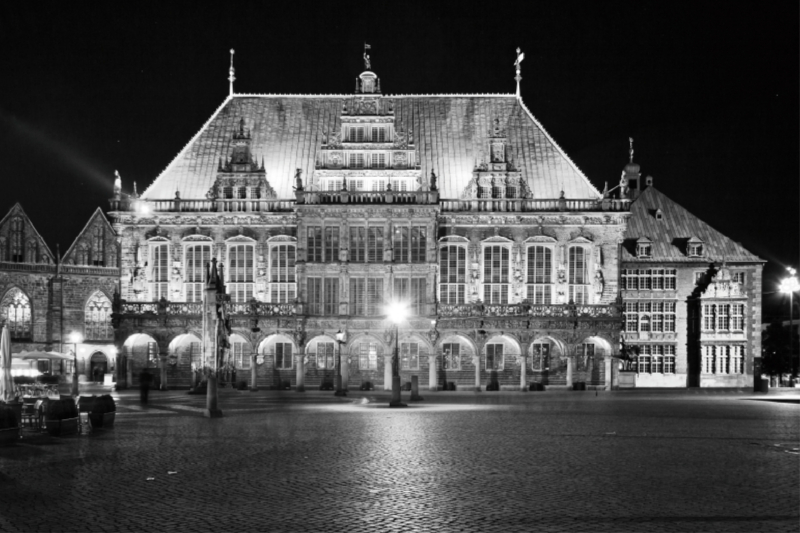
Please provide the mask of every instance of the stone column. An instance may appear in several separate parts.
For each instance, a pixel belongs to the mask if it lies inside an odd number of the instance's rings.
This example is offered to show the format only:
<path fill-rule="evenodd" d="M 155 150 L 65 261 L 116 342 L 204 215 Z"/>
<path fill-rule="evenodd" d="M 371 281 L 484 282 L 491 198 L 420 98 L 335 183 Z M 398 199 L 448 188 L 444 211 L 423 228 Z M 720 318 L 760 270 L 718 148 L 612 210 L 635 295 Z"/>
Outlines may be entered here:
<path fill-rule="evenodd" d="M 384 390 L 388 391 L 392 391 L 392 355 L 385 355 L 384 358 Z"/>
<path fill-rule="evenodd" d="M 305 372 L 305 356 L 303 353 L 299 353 L 296 358 L 297 363 L 296 376 L 296 392 L 304 392 L 305 390 L 304 380 Z"/>
<path fill-rule="evenodd" d="M 251 379 L 250 392 L 254 392 L 258 390 L 257 383 L 257 354 L 253 354 L 251 357 Z"/>
<path fill-rule="evenodd" d="M 604 369 L 605 377 L 604 390 L 612 390 L 612 376 L 613 358 L 607 355 L 604 359 Z"/>
<path fill-rule="evenodd" d="M 481 391 L 481 378 L 480 359 L 480 355 L 474 355 L 472 359 L 473 363 L 475 367 L 475 391 Z"/>
<path fill-rule="evenodd" d="M 160 390 L 167 390 L 167 372 L 168 358 L 167 354 L 162 353 L 159 358 L 160 368 Z"/>
<path fill-rule="evenodd" d="M 527 357 L 522 353 L 519 357 L 520 365 L 520 391 L 525 392 L 527 389 L 527 378 L 526 374 L 527 368 L 526 369 Z"/>
<path fill-rule="evenodd" d="M 569 388 L 571 388 L 573 384 L 573 376 L 574 356 L 567 356 L 567 363 L 566 386 Z"/>
<path fill-rule="evenodd" d="M 438 389 L 437 376 L 437 357 L 434 353 L 428 356 L 429 368 L 429 390 L 434 391 Z"/>

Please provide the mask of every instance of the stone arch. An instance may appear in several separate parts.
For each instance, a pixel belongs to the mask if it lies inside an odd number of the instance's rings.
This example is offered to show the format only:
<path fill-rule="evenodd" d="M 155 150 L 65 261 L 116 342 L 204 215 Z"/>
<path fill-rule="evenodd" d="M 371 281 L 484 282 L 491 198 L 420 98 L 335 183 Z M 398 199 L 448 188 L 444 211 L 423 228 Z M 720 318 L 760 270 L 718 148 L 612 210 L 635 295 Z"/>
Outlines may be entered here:
<path fill-rule="evenodd" d="M 612 355 L 612 346 L 608 339 L 598 335 L 592 335 L 584 338 L 581 342 L 576 351 L 575 365 L 577 371 L 586 373 L 586 379 L 596 383 L 601 380 L 600 370 L 603 366 L 604 357 Z"/>
<path fill-rule="evenodd" d="M 534 371 L 548 371 L 551 365 L 555 361 L 560 361 L 566 358 L 567 352 L 566 344 L 560 339 L 551 335 L 538 335 L 530 344 L 527 351 L 530 361 L 530 368 Z"/>
<path fill-rule="evenodd" d="M 133 372 L 146 367 L 153 368 L 157 367 L 157 361 L 159 353 L 159 349 L 157 341 L 150 335 L 142 333 L 136 333 L 129 336 L 123 344 L 122 350 L 127 360 L 131 362 Z"/>
<path fill-rule="evenodd" d="M 473 366 L 473 359 L 479 352 L 478 346 L 473 339 L 466 335 L 458 333 L 450 333 L 442 336 L 435 346 L 436 352 L 439 356 L 439 367 L 443 372 L 452 371 L 459 371 Z M 458 344 L 458 353 L 454 353 L 453 344 Z"/>
<path fill-rule="evenodd" d="M 255 352 L 253 343 L 245 336 L 239 333 L 233 332 L 229 338 L 230 347 L 228 351 L 228 362 L 233 365 L 236 370 L 250 370 L 252 366 L 252 356 Z"/>
<path fill-rule="evenodd" d="M 506 333 L 499 333 L 493 335 L 486 340 L 481 351 L 481 356 L 483 357 L 484 369 L 487 371 L 512 369 L 518 362 L 519 358 L 523 353 L 518 339 L 511 335 Z M 499 350 L 497 346 L 503 346 Z"/>
<path fill-rule="evenodd" d="M 314 337 L 306 343 L 304 351 L 305 360 L 308 367 L 315 368 L 319 370 L 330 370 L 334 368 L 336 355 L 338 349 L 336 340 L 333 335 L 323 334 Z"/>
<path fill-rule="evenodd" d="M 387 355 L 391 355 L 391 347 L 387 346 L 383 341 L 376 336 L 368 333 L 361 333 L 353 336 L 346 345 L 348 363 L 355 372 L 379 372 L 383 367 L 383 358 Z"/>
<path fill-rule="evenodd" d="M 295 367 L 295 362 L 294 360 L 297 356 L 297 346 L 292 337 L 284 333 L 276 333 L 266 337 L 259 343 L 257 354 L 264 357 L 264 364 L 277 370 L 288 370 Z"/>
<path fill-rule="evenodd" d="M 202 341 L 198 336 L 192 333 L 186 333 L 175 336 L 169 344 L 168 351 L 170 358 L 175 357 L 178 364 L 190 364 L 193 370 L 203 366 L 202 355 Z"/>
<path fill-rule="evenodd" d="M 427 363 L 430 355 L 435 353 L 434 348 L 429 339 L 417 332 L 411 331 L 401 331 L 399 337 L 399 362 L 401 371 L 420 371 L 423 367 L 423 363 Z M 390 354 L 394 355 L 394 345 L 392 345 Z M 416 348 L 412 345 L 416 343 Z"/>
<path fill-rule="evenodd" d="M 20 287 L 14 285 L 8 288 L 0 303 L 0 315 L 8 326 L 10 335 L 12 340 L 18 340 L 32 339 L 33 307 L 30 296 Z"/>
<path fill-rule="evenodd" d="M 88 368 L 87 370 L 89 379 L 90 379 L 96 382 L 102 382 L 106 373 L 110 372 L 112 362 L 110 357 L 101 349 L 95 349 L 88 358 Z"/>

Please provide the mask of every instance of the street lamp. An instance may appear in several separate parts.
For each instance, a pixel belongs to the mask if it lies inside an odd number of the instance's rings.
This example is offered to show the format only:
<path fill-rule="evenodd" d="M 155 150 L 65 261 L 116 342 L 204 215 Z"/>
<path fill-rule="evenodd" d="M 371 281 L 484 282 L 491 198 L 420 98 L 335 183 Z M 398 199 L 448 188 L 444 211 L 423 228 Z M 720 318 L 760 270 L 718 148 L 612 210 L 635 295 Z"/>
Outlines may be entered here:
<path fill-rule="evenodd" d="M 73 357 L 73 361 L 74 369 L 73 367 L 72 393 L 72 397 L 79 397 L 78 365 L 77 358 L 77 345 L 82 342 L 83 339 L 81 333 L 76 331 L 72 331 L 69 336 L 70 342 L 74 344 Z"/>
<path fill-rule="evenodd" d="M 338 346 L 337 359 L 336 366 L 337 364 L 336 384 L 335 382 L 336 388 L 335 396 L 346 396 L 347 392 L 342 388 L 341 356 L 341 348 L 345 341 L 346 334 L 340 329 L 335 335 Z"/>
<path fill-rule="evenodd" d="M 792 373 L 793 377 L 797 377 L 798 369 L 795 360 L 793 350 L 793 294 L 799 290 L 800 290 L 800 283 L 796 275 L 797 271 L 791 267 L 787 267 L 787 271 L 789 272 L 789 277 L 783 279 L 779 286 L 779 291 L 789 295 L 790 310 L 789 325 L 789 351 L 792 368 Z"/>
<path fill-rule="evenodd" d="M 392 360 L 392 395 L 390 403 L 390 407 L 406 407 L 406 404 L 401 402 L 400 379 L 399 366 L 399 324 L 406 319 L 408 312 L 407 306 L 398 302 L 396 302 L 389 305 L 386 309 L 389 320 L 395 324 L 395 348 Z"/>

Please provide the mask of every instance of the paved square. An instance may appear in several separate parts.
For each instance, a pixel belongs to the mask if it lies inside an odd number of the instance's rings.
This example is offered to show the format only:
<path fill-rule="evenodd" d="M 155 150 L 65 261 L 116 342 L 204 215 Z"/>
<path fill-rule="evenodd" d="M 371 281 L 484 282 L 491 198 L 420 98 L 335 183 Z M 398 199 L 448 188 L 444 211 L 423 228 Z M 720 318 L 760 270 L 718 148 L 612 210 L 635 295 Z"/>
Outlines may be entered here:
<path fill-rule="evenodd" d="M 209 421 L 200 414 L 206 399 L 176 391 L 151 393 L 151 405 L 141 408 L 135 391 L 119 393 L 116 428 L 69 438 L 53 438 L 26 430 L 19 445 L 0 449 L 0 531 L 482 531 L 799 531 L 800 404 L 759 401 L 752 394 L 714 391 L 662 392 L 424 393 L 425 401 L 401 410 L 388 408 L 388 394 L 351 392 L 349 398 L 337 398 L 328 392 L 242 392 L 222 389 L 219 404 L 226 417 Z"/>

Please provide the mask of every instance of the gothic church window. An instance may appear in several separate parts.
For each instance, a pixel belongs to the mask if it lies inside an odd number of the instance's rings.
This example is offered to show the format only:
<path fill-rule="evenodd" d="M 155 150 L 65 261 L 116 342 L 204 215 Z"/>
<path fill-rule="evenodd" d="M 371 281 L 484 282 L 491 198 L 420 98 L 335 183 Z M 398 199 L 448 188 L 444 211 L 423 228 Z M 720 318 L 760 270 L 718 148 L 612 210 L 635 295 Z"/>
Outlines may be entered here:
<path fill-rule="evenodd" d="M 10 252 L 11 262 L 20 263 L 24 261 L 23 228 L 23 222 L 21 218 L 17 217 L 10 221 Z"/>
<path fill-rule="evenodd" d="M 93 230 L 91 237 L 91 264 L 94 266 L 105 266 L 105 245 L 104 232 L 102 227 L 98 227 Z"/>
<path fill-rule="evenodd" d="M 109 340 L 113 339 L 113 331 L 111 321 L 111 302 L 106 295 L 99 291 L 96 291 L 87 302 L 84 312 L 84 331 L 87 340 Z"/>
<path fill-rule="evenodd" d="M 31 307 L 29 298 L 18 288 L 13 288 L 8 291 L 0 304 L 0 308 L 5 316 L 7 326 L 12 340 L 28 340 L 32 339 L 32 326 Z"/>

